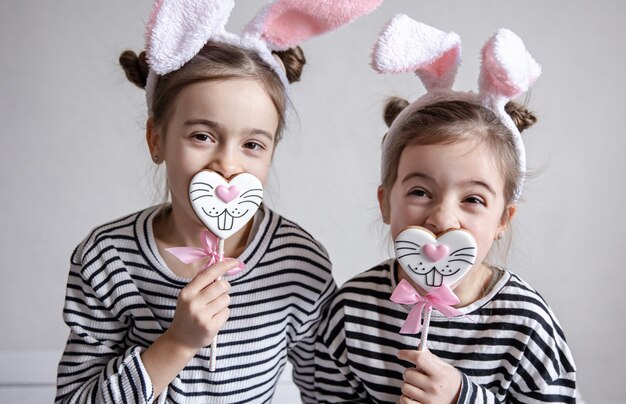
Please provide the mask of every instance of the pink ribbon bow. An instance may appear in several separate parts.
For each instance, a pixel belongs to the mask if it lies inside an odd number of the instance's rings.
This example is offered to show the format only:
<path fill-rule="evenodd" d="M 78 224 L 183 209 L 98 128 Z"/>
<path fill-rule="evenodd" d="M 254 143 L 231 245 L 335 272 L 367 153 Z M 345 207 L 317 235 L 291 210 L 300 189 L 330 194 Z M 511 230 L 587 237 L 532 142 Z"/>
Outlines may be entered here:
<path fill-rule="evenodd" d="M 186 264 L 190 264 L 197 261 L 208 258 L 208 259 L 202 269 L 204 271 L 219 261 L 218 238 L 209 231 L 203 231 L 200 236 L 201 242 L 203 246 L 202 248 L 192 247 L 172 247 L 165 250 L 172 254 L 182 262 Z M 226 273 L 227 276 L 233 276 L 240 272 L 245 268 L 243 262 L 240 262 L 238 268 L 231 270 Z M 223 260 L 232 260 L 233 258 L 224 257 Z"/>
<path fill-rule="evenodd" d="M 419 331 L 424 307 L 433 307 L 448 317 L 454 317 L 462 314 L 462 312 L 452 306 L 459 303 L 459 299 L 445 283 L 439 287 L 428 292 L 426 296 L 422 297 L 410 283 L 403 278 L 392 293 L 390 300 L 396 303 L 414 305 L 411 309 L 401 329 L 400 333 L 407 334 L 415 334 Z"/>

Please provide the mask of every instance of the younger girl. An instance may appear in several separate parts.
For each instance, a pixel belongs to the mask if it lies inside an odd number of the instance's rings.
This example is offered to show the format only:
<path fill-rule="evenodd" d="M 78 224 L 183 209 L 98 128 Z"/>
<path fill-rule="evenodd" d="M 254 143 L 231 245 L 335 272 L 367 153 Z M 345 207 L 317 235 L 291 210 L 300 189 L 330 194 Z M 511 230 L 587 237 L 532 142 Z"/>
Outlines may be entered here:
<path fill-rule="evenodd" d="M 332 15 L 333 7 L 322 7 L 328 15 L 319 16 L 298 2 L 277 1 L 262 11 L 240 38 L 223 29 L 234 1 L 220 0 L 158 0 L 148 25 L 147 53 L 124 52 L 119 60 L 131 81 L 146 90 L 148 110 L 147 141 L 153 163 L 165 165 L 171 203 L 150 207 L 96 228 L 79 244 L 72 256 L 63 315 L 71 331 L 58 370 L 56 403 L 146 403 L 157 402 L 270 403 L 278 379 L 288 359 L 294 366 L 294 379 L 304 402 L 313 402 L 313 346 L 321 314 L 335 288 L 326 251 L 314 238 L 296 224 L 262 206 L 250 222 L 225 242 L 224 256 L 237 258 L 200 271 L 205 262 L 186 266 L 165 250 L 170 247 L 201 246 L 200 235 L 205 226 L 197 219 L 188 198 L 189 183 L 197 172 L 209 169 L 226 178 L 244 172 L 254 174 L 265 185 L 274 151 L 284 126 L 288 83 L 299 79 L 304 58 L 299 48 L 278 52 L 279 61 L 270 52 L 265 38 L 274 38 L 279 45 L 295 45 L 289 31 L 290 21 L 296 20 L 300 40 L 354 19 L 355 15 Z M 216 371 L 209 371 L 210 345 L 219 330 Z M 218 278 L 244 262 L 245 270 L 222 281 Z"/>
<path fill-rule="evenodd" d="M 505 269 L 489 265 L 485 259 L 494 241 L 502 237 L 514 215 L 524 173 L 524 154 L 519 132 L 535 122 L 535 117 L 520 106 L 507 100 L 525 90 L 539 73 L 539 68 L 513 33 L 501 29 L 485 47 L 479 94 L 451 90 L 460 53 L 460 43 L 457 34 L 446 34 L 398 15 L 384 30 L 374 52 L 374 67 L 380 71 L 416 71 L 429 93 L 411 104 L 399 99 L 390 99 L 385 110 L 385 118 L 390 128 L 383 143 L 382 180 L 378 195 L 383 221 L 389 225 L 393 239 L 408 226 L 422 226 L 437 234 L 449 229 L 466 229 L 476 238 L 478 254 L 470 272 L 452 287 L 460 302 L 457 306 L 463 316 L 449 318 L 436 311 L 432 313 L 427 350 L 416 350 L 421 335 L 398 334 L 412 307 L 391 302 L 389 298 L 401 279 L 408 281 L 422 297 L 426 294 L 392 258 L 345 283 L 331 303 L 328 316 L 320 328 L 316 349 L 315 385 L 318 401 L 378 403 L 575 402 L 575 367 L 561 327 L 549 307 L 537 292 L 517 275 Z"/>

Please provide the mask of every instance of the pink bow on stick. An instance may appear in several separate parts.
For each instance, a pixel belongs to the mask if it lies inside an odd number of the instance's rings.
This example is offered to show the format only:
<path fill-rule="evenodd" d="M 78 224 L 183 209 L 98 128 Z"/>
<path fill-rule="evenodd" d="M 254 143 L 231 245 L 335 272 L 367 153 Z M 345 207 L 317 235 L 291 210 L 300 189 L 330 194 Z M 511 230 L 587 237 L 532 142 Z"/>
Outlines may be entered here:
<path fill-rule="evenodd" d="M 454 317 L 462 314 L 462 312 L 452 306 L 459 303 L 459 299 L 445 283 L 441 286 L 431 291 L 422 297 L 412 285 L 407 280 L 402 279 L 392 293 L 390 300 L 396 303 L 414 305 L 411 309 L 401 329 L 400 333 L 407 334 L 415 334 L 419 332 L 423 310 L 426 306 L 427 309 L 434 308 L 448 317 Z"/>
<path fill-rule="evenodd" d="M 203 231 L 200 236 L 200 237 L 203 248 L 191 247 L 172 247 L 165 250 L 172 254 L 182 262 L 186 264 L 190 264 L 203 259 L 209 258 L 201 270 L 205 270 L 220 261 L 218 249 L 218 238 L 209 231 Z M 227 276 L 232 276 L 237 274 L 245 268 L 242 261 L 238 267 L 226 273 Z M 232 260 L 233 258 L 224 257 L 223 260 Z"/>

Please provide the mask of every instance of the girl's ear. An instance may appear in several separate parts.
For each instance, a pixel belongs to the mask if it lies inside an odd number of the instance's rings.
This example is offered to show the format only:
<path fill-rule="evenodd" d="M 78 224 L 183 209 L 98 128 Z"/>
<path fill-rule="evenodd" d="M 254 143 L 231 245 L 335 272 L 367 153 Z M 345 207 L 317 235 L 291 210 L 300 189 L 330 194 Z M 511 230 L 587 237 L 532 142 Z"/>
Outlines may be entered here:
<path fill-rule="evenodd" d="M 507 229 L 512 220 L 516 213 L 517 207 L 514 203 L 508 205 L 505 209 L 501 218 L 500 223 L 498 226 L 497 233 L 495 234 L 503 234 Z"/>
<path fill-rule="evenodd" d="M 156 164 L 160 164 L 164 159 L 163 152 L 162 144 L 163 146 L 163 140 L 158 129 L 154 125 L 152 118 L 148 118 L 146 125 L 146 139 L 150 152 L 151 158 Z"/>
<path fill-rule="evenodd" d="M 388 195 L 386 190 L 382 185 L 378 187 L 377 194 L 381 215 L 384 223 L 388 225 L 390 224 L 390 212 L 388 199 Z"/>

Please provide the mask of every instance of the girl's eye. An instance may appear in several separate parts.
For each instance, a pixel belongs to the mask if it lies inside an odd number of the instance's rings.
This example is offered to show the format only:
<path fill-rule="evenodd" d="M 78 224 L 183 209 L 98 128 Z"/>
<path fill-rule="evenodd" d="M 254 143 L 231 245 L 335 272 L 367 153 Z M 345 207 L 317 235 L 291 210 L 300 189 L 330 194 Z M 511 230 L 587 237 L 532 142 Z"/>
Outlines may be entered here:
<path fill-rule="evenodd" d="M 414 188 L 409 191 L 408 195 L 419 197 L 427 197 L 429 196 L 427 192 L 423 189 L 419 188 Z"/>
<path fill-rule="evenodd" d="M 243 147 L 250 150 L 254 150 L 256 151 L 265 149 L 263 145 L 255 141 L 250 141 L 245 143 L 244 143 Z"/>
<path fill-rule="evenodd" d="M 480 198 L 475 196 L 471 196 L 464 199 L 464 202 L 468 203 L 473 204 L 485 205 L 485 202 Z"/>
<path fill-rule="evenodd" d="M 202 132 L 197 132 L 199 133 L 195 133 L 191 136 L 196 140 L 197 140 L 201 142 L 207 142 L 211 140 L 210 134 Z"/>

